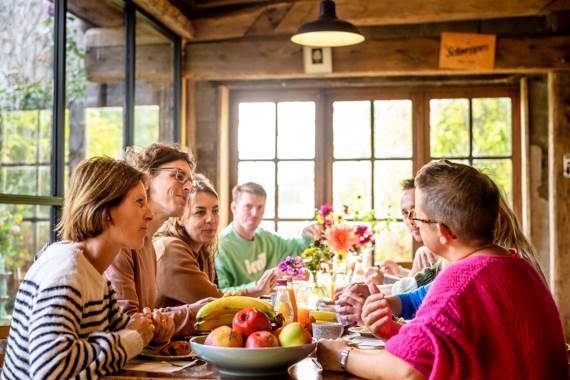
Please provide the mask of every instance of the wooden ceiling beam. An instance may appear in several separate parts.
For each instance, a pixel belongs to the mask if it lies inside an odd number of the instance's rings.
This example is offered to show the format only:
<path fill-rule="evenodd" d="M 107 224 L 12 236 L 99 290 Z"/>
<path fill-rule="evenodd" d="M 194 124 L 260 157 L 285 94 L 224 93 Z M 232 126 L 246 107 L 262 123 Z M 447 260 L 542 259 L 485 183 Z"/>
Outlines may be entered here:
<path fill-rule="evenodd" d="M 194 28 L 191 22 L 178 8 L 174 6 L 167 0 L 133 0 L 135 4 L 136 4 L 163 24 L 174 33 L 185 39 L 189 40 L 193 38 L 194 34 Z"/>
<path fill-rule="evenodd" d="M 68 11 L 73 14 L 92 25 L 103 27 L 117 27 L 124 24 L 123 11 L 121 7 L 113 5 L 107 1 L 102 0 L 98 1 L 72 0 L 68 0 L 67 3 Z"/>
<path fill-rule="evenodd" d="M 526 73 L 537 73 L 555 70 L 570 70 L 570 36 L 532 36 L 528 37 L 497 37 L 495 70 L 486 71 L 438 69 L 440 38 L 407 38 L 380 40 L 370 40 L 355 46 L 333 49 L 333 72 L 320 76 L 329 78 L 352 77 L 434 75 L 505 74 Z M 193 44 L 189 46 L 185 59 L 184 76 L 199 80 L 244 80 L 314 78 L 315 76 L 304 73 L 302 61 L 302 49 L 288 40 L 279 40 L 273 39 L 264 41 L 241 41 Z"/>
<path fill-rule="evenodd" d="M 351 22 L 358 26 L 388 25 L 487 19 L 518 17 L 547 14 L 553 11 L 570 10 L 570 2 L 566 0 L 529 0 L 509 1 L 502 4 L 497 4 L 497 0 L 467 0 L 463 1 L 435 0 L 430 1 L 420 0 L 397 1 L 379 0 L 335 0 L 338 17 Z M 267 30 L 267 36 L 290 35 L 294 33 L 300 25 L 317 19 L 319 12 L 319 2 L 315 0 L 297 0 L 295 1 L 284 1 L 279 4 L 268 4 L 255 5 L 247 9 L 222 13 L 213 16 L 192 19 L 196 30 L 195 37 L 192 42 L 228 39 L 246 36 L 245 32 L 255 23 L 259 16 L 268 10 L 274 10 L 276 6 L 288 7 L 287 13 L 280 17 L 280 21 L 272 26 L 272 30 Z"/>

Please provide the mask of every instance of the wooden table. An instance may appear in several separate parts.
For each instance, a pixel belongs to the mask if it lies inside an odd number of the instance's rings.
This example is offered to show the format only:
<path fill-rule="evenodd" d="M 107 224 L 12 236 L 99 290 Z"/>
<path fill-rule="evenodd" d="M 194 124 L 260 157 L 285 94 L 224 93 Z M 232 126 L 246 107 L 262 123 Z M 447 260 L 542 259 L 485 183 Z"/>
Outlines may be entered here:
<path fill-rule="evenodd" d="M 160 379 L 209 379 L 244 379 L 247 377 L 238 377 L 221 375 L 214 365 L 207 363 L 180 370 L 174 374 L 166 374 L 152 373 L 133 371 L 123 371 L 117 374 L 110 376 L 102 377 L 106 380 L 137 380 Z M 256 377 L 255 380 L 280 380 L 284 379 L 307 380 L 355 380 L 359 378 L 346 373 L 337 372 L 321 371 L 311 358 L 307 358 L 289 368 L 288 372 L 281 375 L 266 377 Z"/>

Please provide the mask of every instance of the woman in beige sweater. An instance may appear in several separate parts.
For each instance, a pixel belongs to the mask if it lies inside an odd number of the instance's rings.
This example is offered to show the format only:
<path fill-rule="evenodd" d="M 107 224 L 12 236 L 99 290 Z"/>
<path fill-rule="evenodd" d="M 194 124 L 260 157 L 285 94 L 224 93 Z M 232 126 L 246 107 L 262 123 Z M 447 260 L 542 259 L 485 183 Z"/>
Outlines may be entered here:
<path fill-rule="evenodd" d="M 219 201 L 217 193 L 209 181 L 202 174 L 194 174 L 194 191 L 189 197 L 187 206 L 182 217 L 170 218 L 159 232 L 154 243 L 157 256 L 157 286 L 158 296 L 156 300 L 156 307 L 163 307 L 190 304 L 208 297 L 221 297 L 224 293 L 216 286 L 215 279 L 214 257 L 217 245 L 217 235 L 219 223 Z M 270 273 L 265 273 L 257 283 L 255 287 L 231 293 L 239 295 L 257 296 L 271 292 Z"/>

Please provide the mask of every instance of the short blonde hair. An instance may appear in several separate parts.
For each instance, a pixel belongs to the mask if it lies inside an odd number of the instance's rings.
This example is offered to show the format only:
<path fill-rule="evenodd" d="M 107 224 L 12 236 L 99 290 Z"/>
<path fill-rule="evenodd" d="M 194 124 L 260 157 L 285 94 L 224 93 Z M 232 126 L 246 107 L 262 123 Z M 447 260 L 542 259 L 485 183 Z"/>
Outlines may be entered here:
<path fill-rule="evenodd" d="M 145 182 L 145 174 L 129 165 L 125 161 L 104 157 L 94 157 L 83 161 L 77 166 L 71 178 L 68 192 L 65 197 L 62 217 L 57 227 L 63 239 L 78 242 L 97 236 L 103 232 L 107 224 L 112 222 L 110 211 L 113 207 L 119 205 L 128 192 L 137 184 Z"/>
<path fill-rule="evenodd" d="M 262 197 L 266 199 L 267 198 L 267 194 L 264 188 L 260 184 L 253 182 L 249 182 L 239 185 L 237 185 L 233 188 L 232 193 L 233 201 L 236 202 L 241 198 L 241 193 L 250 193 Z"/>

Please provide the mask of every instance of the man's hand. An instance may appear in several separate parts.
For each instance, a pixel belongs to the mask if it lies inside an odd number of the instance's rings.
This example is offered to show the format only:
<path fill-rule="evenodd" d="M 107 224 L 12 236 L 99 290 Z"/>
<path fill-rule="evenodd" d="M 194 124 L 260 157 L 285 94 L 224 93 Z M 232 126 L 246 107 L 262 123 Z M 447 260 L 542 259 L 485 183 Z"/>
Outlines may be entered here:
<path fill-rule="evenodd" d="M 323 230 L 321 225 L 317 223 L 315 223 L 305 227 L 303 230 L 303 235 L 307 236 L 313 239 L 313 240 L 317 240 L 321 237 Z"/>
<path fill-rule="evenodd" d="M 195 316 L 201 308 L 208 303 L 216 299 L 217 298 L 212 297 L 209 297 L 202 299 L 192 304 L 189 304 L 189 307 L 192 312 L 193 312 Z"/>
<path fill-rule="evenodd" d="M 400 326 L 392 320 L 392 312 L 387 301 L 381 291 L 373 283 L 369 287 L 371 295 L 366 300 L 362 309 L 361 317 L 364 324 L 373 334 L 384 339 L 387 339 L 398 333 Z"/>
<path fill-rule="evenodd" d="M 413 262 L 413 265 L 410 274 L 412 276 L 421 271 L 425 268 L 433 266 L 439 258 L 436 254 L 424 246 L 417 249 Z"/>
<path fill-rule="evenodd" d="M 279 276 L 279 271 L 275 268 L 271 268 L 266 270 L 256 284 L 255 291 L 260 295 L 271 293 L 274 287 Z"/>
<path fill-rule="evenodd" d="M 367 283 L 374 283 L 378 285 L 379 285 L 383 284 L 384 280 L 384 272 L 380 270 L 381 269 L 376 266 L 371 266 L 366 268 L 365 277 L 366 284 Z"/>
<path fill-rule="evenodd" d="M 392 275 L 397 277 L 401 277 L 400 270 L 400 268 L 398 264 L 392 260 L 385 260 L 384 262 L 380 263 L 379 267 L 384 273 Z"/>

